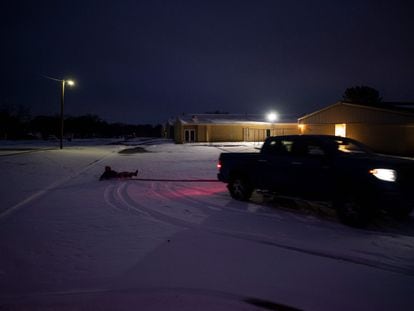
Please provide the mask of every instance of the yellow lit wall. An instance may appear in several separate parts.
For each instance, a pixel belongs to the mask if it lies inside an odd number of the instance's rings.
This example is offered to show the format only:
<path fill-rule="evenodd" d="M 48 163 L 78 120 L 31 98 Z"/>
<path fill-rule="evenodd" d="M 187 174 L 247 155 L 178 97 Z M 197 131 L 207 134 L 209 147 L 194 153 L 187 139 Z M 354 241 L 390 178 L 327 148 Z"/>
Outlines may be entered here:
<path fill-rule="evenodd" d="M 195 129 L 196 133 L 196 142 L 219 142 L 258 141 L 263 141 L 267 136 L 267 130 L 270 130 L 270 135 L 274 136 L 279 135 L 287 135 L 298 134 L 299 130 L 296 123 L 278 124 L 261 124 L 243 123 L 233 124 L 235 125 L 227 124 L 226 125 L 220 124 L 190 125 L 177 122 L 175 129 L 175 141 L 178 143 L 184 143 L 184 133 L 185 129 Z"/>

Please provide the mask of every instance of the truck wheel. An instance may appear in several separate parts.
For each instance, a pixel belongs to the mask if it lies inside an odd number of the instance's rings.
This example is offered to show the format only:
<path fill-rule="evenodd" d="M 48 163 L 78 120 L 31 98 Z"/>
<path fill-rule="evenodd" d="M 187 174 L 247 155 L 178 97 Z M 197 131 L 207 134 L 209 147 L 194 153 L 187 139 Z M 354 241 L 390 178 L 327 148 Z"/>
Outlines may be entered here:
<path fill-rule="evenodd" d="M 336 199 L 334 203 L 335 208 L 339 219 L 343 224 L 354 227 L 360 228 L 366 226 L 373 216 L 372 208 L 370 203 L 357 196 L 353 195 L 344 195 L 341 197 Z"/>
<path fill-rule="evenodd" d="M 237 177 L 233 178 L 232 178 L 228 185 L 228 188 L 231 195 L 234 199 L 242 201 L 248 201 L 253 191 L 252 187 L 249 184 L 245 178 Z"/>

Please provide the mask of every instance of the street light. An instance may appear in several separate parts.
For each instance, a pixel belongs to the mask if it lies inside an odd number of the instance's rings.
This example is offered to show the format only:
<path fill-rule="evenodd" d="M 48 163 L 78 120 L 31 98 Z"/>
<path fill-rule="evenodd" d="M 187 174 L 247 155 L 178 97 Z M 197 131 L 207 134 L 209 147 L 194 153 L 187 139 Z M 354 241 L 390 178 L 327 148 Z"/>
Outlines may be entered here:
<path fill-rule="evenodd" d="M 60 123 L 60 149 L 63 149 L 63 144 L 64 124 L 64 99 L 65 85 L 67 84 L 70 86 L 74 86 L 75 84 L 76 83 L 72 80 L 61 80 L 61 96 Z"/>
<path fill-rule="evenodd" d="M 267 115 L 267 120 L 270 122 L 275 122 L 278 118 L 278 114 L 275 112 L 269 112 Z"/>
<path fill-rule="evenodd" d="M 74 86 L 75 82 L 73 80 L 67 79 L 69 80 L 62 79 L 58 79 L 51 77 L 47 76 L 43 76 L 46 78 L 52 80 L 57 81 L 61 83 L 61 96 L 60 115 L 60 149 L 63 149 L 63 144 L 64 124 L 64 102 L 65 86 L 66 84 L 70 86 Z"/>
<path fill-rule="evenodd" d="M 267 119 L 271 124 L 271 130 L 267 130 L 269 131 L 267 135 L 267 136 L 271 136 L 273 129 L 273 122 L 277 121 L 278 119 L 278 115 L 277 113 L 272 111 L 273 112 L 269 112 L 266 117 Z"/>

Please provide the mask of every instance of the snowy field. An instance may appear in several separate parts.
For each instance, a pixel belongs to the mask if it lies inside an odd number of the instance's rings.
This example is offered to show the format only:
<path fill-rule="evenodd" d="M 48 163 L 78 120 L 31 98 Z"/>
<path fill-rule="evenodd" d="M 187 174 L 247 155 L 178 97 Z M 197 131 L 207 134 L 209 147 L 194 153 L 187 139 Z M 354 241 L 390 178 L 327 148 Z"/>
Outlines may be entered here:
<path fill-rule="evenodd" d="M 339 223 L 326 207 L 281 199 L 273 200 L 256 193 L 251 203 L 232 201 L 223 183 L 216 182 L 216 162 L 221 152 L 252 152 L 255 146 L 242 144 L 200 145 L 177 145 L 165 140 L 133 141 L 129 146 L 99 141 L 67 142 L 63 151 L 56 148 L 57 143 L 0 143 L 0 310 L 272 310 L 414 310 L 414 225 L 414 216 L 402 223 L 381 217 L 364 230 L 347 227 Z M 98 181 L 106 164 L 119 171 L 140 171 L 136 180 Z"/>

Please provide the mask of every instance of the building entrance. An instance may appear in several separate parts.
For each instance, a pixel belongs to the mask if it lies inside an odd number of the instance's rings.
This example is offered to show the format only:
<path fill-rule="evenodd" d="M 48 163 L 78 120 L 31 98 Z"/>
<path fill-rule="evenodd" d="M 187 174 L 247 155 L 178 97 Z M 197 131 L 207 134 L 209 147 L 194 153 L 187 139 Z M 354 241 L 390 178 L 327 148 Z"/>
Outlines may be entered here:
<path fill-rule="evenodd" d="M 187 143 L 191 143 L 195 142 L 195 130 L 193 129 L 185 129 L 184 132 L 184 141 Z"/>

